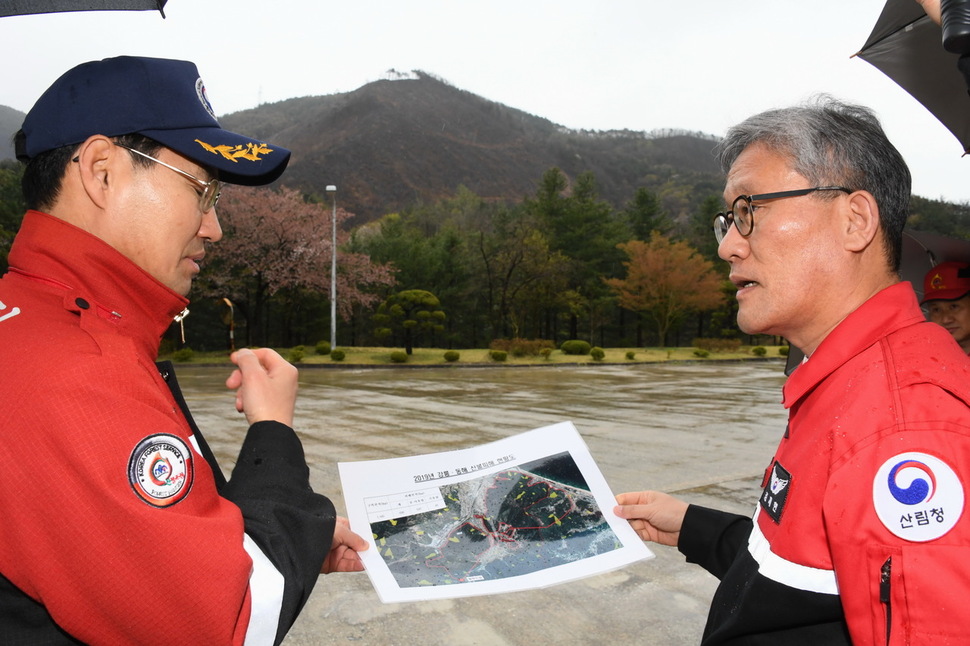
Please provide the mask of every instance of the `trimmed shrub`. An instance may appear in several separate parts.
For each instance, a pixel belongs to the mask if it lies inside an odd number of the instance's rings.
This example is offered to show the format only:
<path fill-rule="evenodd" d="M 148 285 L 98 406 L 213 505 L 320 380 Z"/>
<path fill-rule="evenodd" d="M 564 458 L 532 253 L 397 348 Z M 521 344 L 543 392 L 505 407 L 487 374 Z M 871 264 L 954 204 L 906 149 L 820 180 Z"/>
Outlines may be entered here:
<path fill-rule="evenodd" d="M 172 362 L 186 362 L 191 361 L 194 355 L 192 348 L 186 346 L 173 352 L 172 357 Z"/>
<path fill-rule="evenodd" d="M 628 351 L 625 353 L 626 359 L 631 361 L 635 360 L 636 354 L 635 352 L 631 350 L 632 351 Z"/>
<path fill-rule="evenodd" d="M 450 362 L 457 362 L 460 357 L 460 353 L 453 350 L 449 350 L 444 353 L 444 357 L 445 361 Z"/>
<path fill-rule="evenodd" d="M 695 338 L 691 344 L 696 348 L 712 352 L 736 352 L 740 349 L 741 343 L 741 339 L 719 338 Z"/>
<path fill-rule="evenodd" d="M 552 341 L 541 339 L 530 339 L 515 338 L 511 339 L 495 339 L 490 342 L 489 349 L 505 351 L 515 357 L 536 356 L 540 356 L 544 348 L 554 349 L 555 345 Z"/>
<path fill-rule="evenodd" d="M 341 349 L 337 348 L 338 349 L 334 349 L 330 352 L 330 356 L 333 361 L 342 361 L 345 359 L 346 355 L 345 351 Z"/>
<path fill-rule="evenodd" d="M 590 353 L 591 347 L 590 343 L 582 340 L 567 340 L 561 344 L 560 348 L 563 353 L 569 355 L 586 355 Z"/>
<path fill-rule="evenodd" d="M 590 349 L 590 355 L 594 361 L 602 361 L 605 356 L 605 351 L 600 347 L 594 347 Z"/>
<path fill-rule="evenodd" d="M 391 361 L 395 363 L 406 363 L 408 359 L 408 354 L 404 351 L 399 350 L 391 352 L 390 357 Z"/>
<path fill-rule="evenodd" d="M 789 346 L 781 346 L 778 351 L 780 356 L 788 357 L 789 353 Z"/>
<path fill-rule="evenodd" d="M 291 364 L 300 363 L 303 359 L 305 355 L 305 351 L 303 346 L 296 346 L 289 351 L 286 358 Z"/>
<path fill-rule="evenodd" d="M 331 345 L 329 341 L 322 340 L 317 342 L 315 346 L 315 350 L 316 354 L 323 356 L 324 355 L 329 355 L 331 351 Z"/>
<path fill-rule="evenodd" d="M 545 347 L 541 349 L 540 354 L 544 360 L 550 360 L 551 355 L 554 349 L 551 347 Z"/>
<path fill-rule="evenodd" d="M 506 361 L 508 354 L 506 351 L 500 350 L 489 350 L 489 357 L 494 361 L 498 362 L 502 362 Z"/>
<path fill-rule="evenodd" d="M 763 346 L 756 346 L 751 349 L 752 354 L 759 357 L 764 357 L 767 353 L 767 349 Z"/>
<path fill-rule="evenodd" d="M 706 358 L 710 355 L 710 351 L 703 349 L 699 348 L 694 350 L 693 355 L 699 358 Z"/>

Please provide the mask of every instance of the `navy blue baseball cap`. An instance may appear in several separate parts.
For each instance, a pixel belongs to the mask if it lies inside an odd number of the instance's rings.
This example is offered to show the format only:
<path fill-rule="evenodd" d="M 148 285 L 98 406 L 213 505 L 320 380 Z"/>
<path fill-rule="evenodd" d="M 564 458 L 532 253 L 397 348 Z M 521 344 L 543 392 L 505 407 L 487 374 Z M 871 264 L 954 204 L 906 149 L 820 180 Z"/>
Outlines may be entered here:
<path fill-rule="evenodd" d="M 220 180 L 228 183 L 254 186 L 272 183 L 283 173 L 291 155 L 289 150 L 222 129 L 218 123 L 195 64 L 185 61 L 141 57 L 122 56 L 82 64 L 65 73 L 41 96 L 25 118 L 17 154 L 19 159 L 26 161 L 43 152 L 80 143 L 95 134 L 111 137 L 141 133 L 204 167 L 215 170 Z"/>

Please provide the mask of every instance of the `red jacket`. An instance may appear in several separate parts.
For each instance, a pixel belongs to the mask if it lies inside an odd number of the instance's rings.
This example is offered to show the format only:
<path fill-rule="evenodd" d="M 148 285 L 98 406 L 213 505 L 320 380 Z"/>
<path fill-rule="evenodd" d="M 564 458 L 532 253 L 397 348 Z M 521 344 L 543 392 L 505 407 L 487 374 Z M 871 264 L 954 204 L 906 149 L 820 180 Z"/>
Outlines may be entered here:
<path fill-rule="evenodd" d="M 187 303 L 102 241 L 50 215 L 28 211 L 9 256 L 10 270 L 0 281 L 0 505 L 0 635 L 19 643 L 64 632 L 88 644 L 154 644 L 162 634 L 179 643 L 238 644 L 261 631 L 269 636 L 262 643 L 279 643 L 309 594 L 329 546 L 334 517 L 331 502 L 311 492 L 300 442 L 289 427 L 268 421 L 251 426 L 228 484 L 194 426 L 170 372 L 163 377 L 153 361 L 161 335 Z M 271 583 L 250 586 L 252 576 L 266 575 Z"/>
<path fill-rule="evenodd" d="M 789 424 L 767 472 L 755 522 L 698 508 L 690 508 L 679 546 L 689 559 L 702 564 L 722 579 L 711 608 L 705 643 L 774 639 L 783 643 L 850 643 L 859 644 L 970 644 L 970 623 L 963 608 L 970 595 L 970 513 L 966 508 L 966 484 L 970 479 L 970 362 L 949 334 L 937 325 L 925 322 L 909 283 L 899 283 L 877 294 L 842 322 L 792 375 L 784 387 L 784 405 L 790 409 Z"/>

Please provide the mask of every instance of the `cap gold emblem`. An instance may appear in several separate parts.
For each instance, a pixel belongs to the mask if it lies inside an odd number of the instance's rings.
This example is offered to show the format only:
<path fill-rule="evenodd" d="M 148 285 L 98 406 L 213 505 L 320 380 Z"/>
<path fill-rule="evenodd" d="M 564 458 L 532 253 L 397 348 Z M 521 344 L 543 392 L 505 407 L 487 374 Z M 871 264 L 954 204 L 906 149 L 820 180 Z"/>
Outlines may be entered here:
<path fill-rule="evenodd" d="M 220 155 L 229 161 L 236 162 L 242 159 L 250 161 L 261 161 L 261 155 L 265 155 L 273 152 L 273 150 L 263 143 L 231 146 L 227 145 L 218 145 L 214 146 L 197 139 L 195 141 L 201 145 L 206 151 Z"/>

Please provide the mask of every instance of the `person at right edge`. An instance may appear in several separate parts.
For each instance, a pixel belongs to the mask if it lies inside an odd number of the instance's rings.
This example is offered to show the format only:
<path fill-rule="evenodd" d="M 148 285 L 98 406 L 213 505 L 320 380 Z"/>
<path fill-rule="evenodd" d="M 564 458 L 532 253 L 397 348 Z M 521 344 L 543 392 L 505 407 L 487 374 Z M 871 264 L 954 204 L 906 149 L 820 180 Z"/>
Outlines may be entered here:
<path fill-rule="evenodd" d="M 693 505 L 656 490 L 620 494 L 616 510 L 644 539 L 670 545 L 720 579 L 703 633 L 702 644 L 838 645 L 970 644 L 970 531 L 965 486 L 970 478 L 970 361 L 944 329 L 924 319 L 911 284 L 899 279 L 902 239 L 910 195 L 910 172 L 870 110 L 821 96 L 808 104 L 760 113 L 732 128 L 719 146 L 720 161 L 727 174 L 724 196 L 730 210 L 714 219 L 719 255 L 730 264 L 730 278 L 737 288 L 738 325 L 745 333 L 783 336 L 807 356 L 783 386 L 783 404 L 789 411 L 788 423 L 764 474 L 753 517 Z M 732 404 L 744 407 L 743 395 Z"/>
<path fill-rule="evenodd" d="M 924 278 L 923 297 L 921 304 L 926 310 L 929 320 L 943 327 L 961 347 L 964 352 L 970 354 L 970 264 L 963 262 L 943 262 L 931 269 Z"/>

